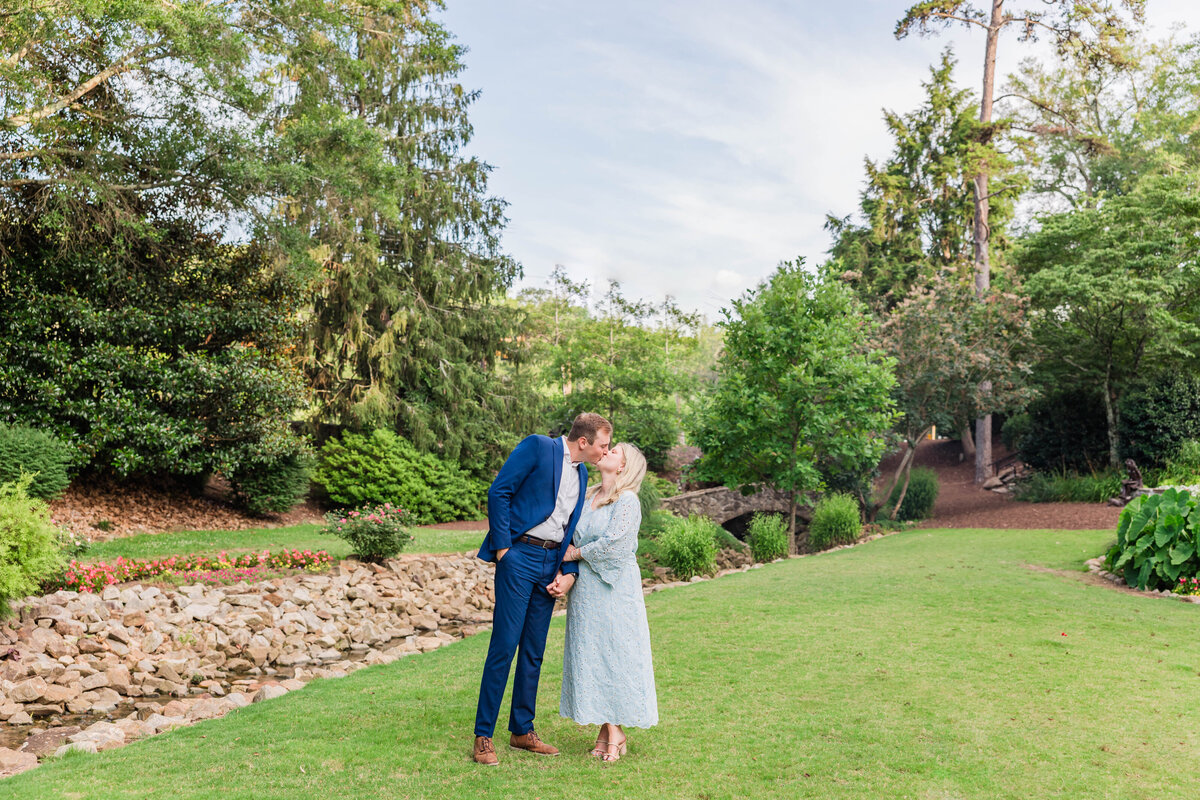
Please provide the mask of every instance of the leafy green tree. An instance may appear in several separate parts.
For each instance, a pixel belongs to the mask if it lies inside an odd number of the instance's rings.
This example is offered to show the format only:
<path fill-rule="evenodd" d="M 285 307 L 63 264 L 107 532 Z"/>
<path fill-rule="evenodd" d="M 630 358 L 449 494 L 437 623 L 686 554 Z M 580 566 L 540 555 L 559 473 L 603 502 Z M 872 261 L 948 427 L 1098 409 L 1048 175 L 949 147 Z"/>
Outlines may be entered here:
<path fill-rule="evenodd" d="M 797 549 L 795 517 L 800 494 L 822 488 L 821 461 L 831 460 L 872 470 L 886 449 L 886 434 L 894 419 L 892 360 L 870 344 L 874 327 L 864 305 L 844 285 L 812 276 L 799 261 L 782 263 L 773 276 L 724 310 L 725 347 L 719 364 L 717 383 L 708 391 L 691 425 L 691 439 L 704 452 L 698 467 L 701 476 L 745 489 L 764 482 L 790 496 L 789 529 L 792 553 Z"/>
<path fill-rule="evenodd" d="M 1035 333 L 1049 361 L 1046 367 L 1063 373 L 1067 378 L 1100 389 L 1104 400 L 1110 466 L 1118 467 L 1120 448 L 1120 399 L 1129 386 L 1139 378 L 1167 368 L 1177 370 L 1194 364 L 1200 353 L 1200 173 L 1145 177 L 1129 194 L 1106 198 L 1096 207 L 1043 218 L 1041 230 L 1023 240 L 1017 261 L 1035 309 Z"/>
<path fill-rule="evenodd" d="M 895 27 L 896 38 L 904 38 L 914 30 L 926 35 L 938 27 L 959 24 L 985 31 L 985 53 L 979 118 L 982 128 L 981 142 L 989 141 L 998 129 L 993 120 L 996 57 L 1000 33 L 1012 25 L 1023 31 L 1022 39 L 1034 39 L 1040 34 L 1051 35 L 1059 52 L 1079 52 L 1096 61 L 1121 59 L 1121 46 L 1130 26 L 1118 8 L 1127 9 L 1132 23 L 1141 22 L 1146 0 L 1119 0 L 1119 5 L 1103 0 L 1083 4 L 1074 0 L 1049 0 L 1022 10 L 1005 9 L 1005 0 L 984 0 L 982 7 L 966 0 L 922 0 L 909 8 Z M 974 205 L 972 236 L 976 296 L 983 300 L 991 285 L 990 204 L 996 190 L 988 187 L 995 165 L 983 158 L 973 179 Z M 991 418 L 985 417 L 977 420 L 976 482 L 981 482 L 991 474 Z"/>

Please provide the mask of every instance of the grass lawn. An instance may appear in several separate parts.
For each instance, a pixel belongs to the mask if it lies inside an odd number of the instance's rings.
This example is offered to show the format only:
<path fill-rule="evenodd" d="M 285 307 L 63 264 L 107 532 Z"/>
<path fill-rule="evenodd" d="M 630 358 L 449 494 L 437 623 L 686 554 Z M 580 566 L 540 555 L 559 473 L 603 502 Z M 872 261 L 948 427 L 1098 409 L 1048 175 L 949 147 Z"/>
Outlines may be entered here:
<path fill-rule="evenodd" d="M 772 565 L 746 573 L 648 596 L 662 724 L 648 731 L 630 730 L 629 755 L 605 767 L 584 758 L 596 732 L 557 717 L 563 619 L 553 622 L 541 688 L 539 733 L 565 751 L 554 760 L 499 748 L 500 768 L 479 768 L 468 759 L 477 687 L 489 635 L 484 633 L 432 653 L 361 671 L 213 721 L 94 756 L 72 757 L 3 782 L 5 798 L 147 798 L 563 798 L 1160 798 L 1193 796 L 1200 787 L 1195 762 L 1200 736 L 1200 606 L 1121 593 L 1080 580 L 1081 563 L 1113 539 L 1111 532 L 913 530 L 856 548 Z"/>
<path fill-rule="evenodd" d="M 198 554 L 214 554 L 224 550 L 231 552 L 290 549 L 327 550 L 335 559 L 350 555 L 350 547 L 340 538 L 319 534 L 320 524 L 304 524 L 282 528 L 258 529 L 236 531 L 190 531 L 170 533 L 137 535 L 94 544 L 80 560 L 87 562 L 111 561 L 120 556 L 131 558 L 155 558 L 173 555 Z M 414 539 L 404 550 L 409 553 L 435 553 L 458 552 L 477 549 L 485 531 L 452 531 L 414 528 Z"/>

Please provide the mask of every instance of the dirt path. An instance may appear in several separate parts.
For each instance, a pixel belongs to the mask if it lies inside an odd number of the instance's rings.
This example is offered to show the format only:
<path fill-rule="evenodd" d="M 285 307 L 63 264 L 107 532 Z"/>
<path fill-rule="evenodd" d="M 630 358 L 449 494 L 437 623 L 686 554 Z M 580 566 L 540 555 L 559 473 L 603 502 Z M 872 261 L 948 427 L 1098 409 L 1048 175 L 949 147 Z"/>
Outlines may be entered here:
<path fill-rule="evenodd" d="M 957 440 L 926 440 L 919 445 L 915 457 L 915 464 L 932 468 L 938 475 L 940 487 L 932 518 L 921 523 L 919 527 L 932 528 L 1063 529 L 1068 530 L 1115 529 L 1121 509 L 1103 504 L 1083 503 L 1029 503 L 1014 500 L 1009 496 L 978 488 L 974 482 L 974 461 L 960 460 L 961 446 Z M 892 456 L 881 465 L 883 479 L 889 481 L 900 456 Z"/>

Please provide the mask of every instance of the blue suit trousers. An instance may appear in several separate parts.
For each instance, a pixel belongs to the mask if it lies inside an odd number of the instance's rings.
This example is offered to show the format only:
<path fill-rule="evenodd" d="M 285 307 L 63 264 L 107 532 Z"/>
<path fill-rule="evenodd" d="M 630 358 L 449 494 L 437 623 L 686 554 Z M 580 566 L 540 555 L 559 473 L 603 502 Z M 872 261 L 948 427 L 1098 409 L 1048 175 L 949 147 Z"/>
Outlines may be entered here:
<path fill-rule="evenodd" d="M 492 738 L 514 654 L 517 658 L 508 728 L 511 733 L 521 736 L 533 730 L 538 682 L 550 623 L 555 603 L 545 588 L 558 574 L 559 552 L 516 541 L 495 567 L 495 609 L 488 653 L 481 682 L 474 735 Z"/>

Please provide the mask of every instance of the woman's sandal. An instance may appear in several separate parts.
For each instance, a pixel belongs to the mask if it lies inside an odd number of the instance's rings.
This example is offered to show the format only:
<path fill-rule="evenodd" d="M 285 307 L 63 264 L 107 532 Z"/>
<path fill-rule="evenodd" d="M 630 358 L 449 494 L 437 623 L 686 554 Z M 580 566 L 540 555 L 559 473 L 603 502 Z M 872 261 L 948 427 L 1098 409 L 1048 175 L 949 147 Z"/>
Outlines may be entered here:
<path fill-rule="evenodd" d="M 606 751 L 601 756 L 601 761 L 610 763 L 619 760 L 621 756 L 625 755 L 627 751 L 627 740 L 624 739 L 618 743 L 608 742 Z"/>
<path fill-rule="evenodd" d="M 590 751 L 590 755 L 600 758 L 603 758 L 607 751 L 608 741 L 606 740 L 598 739 L 594 748 Z"/>

